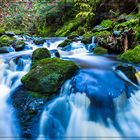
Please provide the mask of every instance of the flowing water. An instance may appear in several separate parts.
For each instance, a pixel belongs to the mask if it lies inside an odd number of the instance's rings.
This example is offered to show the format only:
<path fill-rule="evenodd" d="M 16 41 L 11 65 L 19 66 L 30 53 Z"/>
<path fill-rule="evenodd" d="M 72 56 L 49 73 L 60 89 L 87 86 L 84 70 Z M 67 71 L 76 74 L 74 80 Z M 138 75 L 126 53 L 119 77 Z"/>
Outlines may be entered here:
<path fill-rule="evenodd" d="M 126 138 L 132 139 L 140 137 L 139 131 L 140 129 L 140 112 L 139 108 L 140 102 L 140 92 L 138 87 L 123 74 L 114 71 L 113 67 L 121 63 L 116 60 L 114 56 L 96 56 L 89 52 L 91 47 L 96 47 L 95 38 L 93 38 L 93 42 L 88 47 L 84 46 L 81 42 L 74 42 L 69 46 L 68 46 L 63 49 L 57 49 L 58 44 L 59 44 L 66 38 L 53 38 L 48 40 L 42 45 L 38 46 L 33 44 L 31 40 L 26 41 L 27 45 L 25 50 L 20 52 L 12 52 L 8 54 L 4 54 L 0 55 L 0 102 L 1 103 L 0 110 L 0 137 L 7 138 L 15 139 L 20 137 L 19 130 L 20 132 L 20 128 L 16 120 L 15 109 L 13 108 L 9 98 L 12 93 L 21 83 L 20 79 L 24 75 L 29 71 L 31 62 L 31 55 L 33 51 L 37 48 L 41 47 L 45 47 L 49 49 L 52 53 L 52 57 L 54 57 L 53 50 L 58 50 L 60 54 L 62 59 L 74 61 L 80 68 L 79 72 L 72 78 L 67 81 L 62 87 L 60 92 L 60 96 L 54 99 L 48 103 L 45 107 L 40 120 L 39 133 L 38 140 L 42 139 L 46 140 L 51 139 L 49 140 L 70 139 L 75 138 L 80 140 L 93 139 L 110 139 L 116 138 L 121 139 Z"/>

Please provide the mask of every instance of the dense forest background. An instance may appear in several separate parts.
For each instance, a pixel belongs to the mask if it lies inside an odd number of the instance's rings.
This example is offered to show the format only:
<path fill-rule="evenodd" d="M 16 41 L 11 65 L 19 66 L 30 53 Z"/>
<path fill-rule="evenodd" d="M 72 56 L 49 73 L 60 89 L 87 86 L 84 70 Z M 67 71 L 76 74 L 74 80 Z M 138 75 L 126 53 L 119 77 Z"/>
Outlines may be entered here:
<path fill-rule="evenodd" d="M 57 36 L 80 35 L 93 35 L 95 32 L 95 26 L 101 24 L 104 28 L 109 27 L 108 31 L 118 28 L 126 26 L 130 26 L 136 29 L 136 31 L 139 30 L 138 17 L 139 19 L 139 1 L 137 0 L 119 1 L 121 0 L 63 0 L 34 0 L 30 1 L 24 0 L 2 0 L 0 6 L 0 17 L 1 21 L 0 24 L 4 29 L 9 30 L 18 30 L 32 34 L 40 36 Z M 117 25 L 122 23 L 126 25 Z M 132 19 L 136 21 L 129 21 Z M 127 21 L 131 23 L 124 23 Z"/>

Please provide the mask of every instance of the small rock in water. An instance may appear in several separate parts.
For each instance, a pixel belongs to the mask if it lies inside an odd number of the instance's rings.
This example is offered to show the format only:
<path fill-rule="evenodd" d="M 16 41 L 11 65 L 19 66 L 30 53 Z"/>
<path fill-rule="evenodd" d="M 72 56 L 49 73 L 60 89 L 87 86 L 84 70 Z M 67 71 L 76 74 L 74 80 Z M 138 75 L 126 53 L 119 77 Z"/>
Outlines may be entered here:
<path fill-rule="evenodd" d="M 132 82 L 138 85 L 138 80 L 136 76 L 137 71 L 134 66 L 130 65 L 120 65 L 116 67 L 115 70 L 119 70 L 123 72 Z"/>
<path fill-rule="evenodd" d="M 46 58 L 50 58 L 51 56 L 49 50 L 46 48 L 39 48 L 35 50 L 32 55 L 32 62 L 34 63 L 42 59 Z"/>

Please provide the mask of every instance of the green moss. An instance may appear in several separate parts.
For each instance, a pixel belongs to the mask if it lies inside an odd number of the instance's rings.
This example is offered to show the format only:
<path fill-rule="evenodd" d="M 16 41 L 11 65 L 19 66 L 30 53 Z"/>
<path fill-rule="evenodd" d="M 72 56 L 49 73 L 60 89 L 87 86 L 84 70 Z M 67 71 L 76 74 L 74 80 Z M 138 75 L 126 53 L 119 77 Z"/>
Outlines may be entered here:
<path fill-rule="evenodd" d="M 136 46 L 133 50 L 128 50 L 121 55 L 120 54 L 119 59 L 129 62 L 138 63 L 140 63 L 140 46 Z"/>
<path fill-rule="evenodd" d="M 5 34 L 5 29 L 4 28 L 0 28 L 0 36 Z"/>
<path fill-rule="evenodd" d="M 138 19 L 133 19 L 128 21 L 127 21 L 116 25 L 114 28 L 115 29 L 119 29 L 127 27 L 131 28 L 137 25 L 139 21 Z"/>
<path fill-rule="evenodd" d="M 33 64 L 38 61 L 45 58 L 50 58 L 51 56 L 51 55 L 48 49 L 46 48 L 39 48 L 35 50 L 32 55 L 32 62 Z"/>
<path fill-rule="evenodd" d="M 23 40 L 17 40 L 14 45 L 14 47 L 16 51 L 20 51 L 24 49 L 25 45 L 25 44 Z"/>
<path fill-rule="evenodd" d="M 71 44 L 72 42 L 72 40 L 68 39 L 64 40 L 60 45 L 59 43 L 58 47 L 64 47 Z"/>
<path fill-rule="evenodd" d="M 83 37 L 82 42 L 85 44 L 90 44 L 92 42 L 92 38 L 94 35 L 94 33 L 92 32 L 88 32 L 84 34 Z"/>
<path fill-rule="evenodd" d="M 0 38 L 0 42 L 1 46 L 8 46 L 12 44 L 12 42 L 13 44 L 16 39 L 12 37 L 10 37 L 6 35 L 2 35 Z"/>
<path fill-rule="evenodd" d="M 92 35 L 94 36 L 99 37 L 105 37 L 111 35 L 111 32 L 107 31 L 101 31 L 100 32 L 96 32 Z"/>
<path fill-rule="evenodd" d="M 22 82 L 27 89 L 31 91 L 47 94 L 53 95 L 51 94 L 57 93 L 57 92 L 64 81 L 68 79 L 73 76 L 73 75 L 78 68 L 73 62 L 59 59 L 60 58 L 47 58 L 39 61 L 34 64 L 29 72 L 22 78 Z"/>
<path fill-rule="evenodd" d="M 136 37 L 137 41 L 140 41 L 140 25 L 135 28 L 136 33 Z"/>
<path fill-rule="evenodd" d="M 104 48 L 100 47 L 96 47 L 93 52 L 95 52 L 93 53 L 97 55 L 108 54 L 108 50 Z"/>
<path fill-rule="evenodd" d="M 101 26 L 104 28 L 112 28 L 113 26 L 113 21 L 111 20 L 103 20 L 100 25 Z"/>
<path fill-rule="evenodd" d="M 72 20 L 69 21 L 64 24 L 64 26 L 56 31 L 55 36 L 64 37 L 70 35 L 71 32 L 76 31 L 79 25 L 80 25 L 80 21 L 77 17 L 76 19 Z"/>
<path fill-rule="evenodd" d="M 44 43 L 46 40 L 47 39 L 42 38 L 38 38 L 33 41 L 36 45 L 40 45 Z"/>
<path fill-rule="evenodd" d="M 74 38 L 80 36 L 76 33 L 78 32 L 72 32 L 68 37 L 68 39 L 73 40 Z"/>
<path fill-rule="evenodd" d="M 79 26 L 77 30 L 75 31 L 80 35 L 82 35 L 86 33 L 87 29 L 85 27 Z"/>

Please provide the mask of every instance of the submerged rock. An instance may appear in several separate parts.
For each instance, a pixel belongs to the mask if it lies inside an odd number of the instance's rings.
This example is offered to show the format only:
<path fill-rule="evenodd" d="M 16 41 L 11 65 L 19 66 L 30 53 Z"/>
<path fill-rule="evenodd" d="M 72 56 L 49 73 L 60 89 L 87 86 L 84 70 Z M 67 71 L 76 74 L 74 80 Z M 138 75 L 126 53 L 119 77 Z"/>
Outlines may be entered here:
<path fill-rule="evenodd" d="M 46 58 L 50 58 L 51 56 L 49 50 L 46 48 L 39 48 L 35 50 L 32 55 L 32 63 L 34 63 L 42 59 Z"/>
<path fill-rule="evenodd" d="M 3 53 L 9 53 L 14 51 L 15 50 L 11 47 L 4 46 L 6 47 L 0 47 L 0 54 Z"/>
<path fill-rule="evenodd" d="M 123 72 L 133 83 L 138 84 L 138 81 L 136 75 L 137 72 L 135 68 L 131 65 L 120 65 L 116 67 L 115 70 L 119 70 Z"/>
<path fill-rule="evenodd" d="M 20 86 L 12 93 L 11 98 L 12 104 L 15 109 L 16 113 L 20 128 L 20 136 L 24 138 L 29 138 L 38 137 L 39 131 L 39 122 L 42 112 L 44 108 L 45 102 L 46 104 L 46 99 L 42 98 L 37 98 L 34 96 L 32 96 L 31 92 L 30 92 L 26 90 L 21 86 Z"/>
<path fill-rule="evenodd" d="M 22 82 L 25 87 L 29 90 L 46 94 L 50 94 L 56 93 L 58 92 L 60 87 L 67 79 L 71 78 L 78 68 L 76 64 L 74 62 L 58 59 L 60 58 L 45 58 L 47 59 L 43 59 L 34 64 L 30 71 L 22 78 Z"/>

